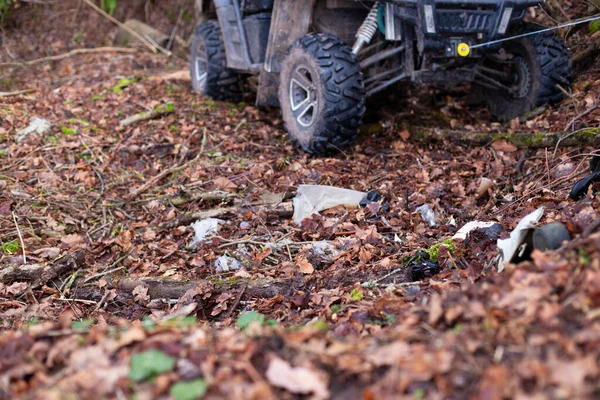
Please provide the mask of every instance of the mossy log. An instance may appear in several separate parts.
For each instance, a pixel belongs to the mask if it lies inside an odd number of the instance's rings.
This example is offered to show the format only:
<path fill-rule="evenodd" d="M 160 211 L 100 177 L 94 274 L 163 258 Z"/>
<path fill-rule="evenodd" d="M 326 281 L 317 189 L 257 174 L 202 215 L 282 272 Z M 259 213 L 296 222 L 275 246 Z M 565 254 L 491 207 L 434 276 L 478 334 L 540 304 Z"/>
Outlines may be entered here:
<path fill-rule="evenodd" d="M 430 141 L 440 141 L 472 145 L 485 146 L 499 140 L 505 140 L 510 143 L 519 148 L 537 148 L 554 147 L 558 145 L 562 147 L 600 146 L 600 128 L 589 128 L 580 130 L 575 132 L 559 133 L 528 133 L 516 132 L 494 133 L 461 131 L 432 128 L 417 127 L 412 129 L 411 136 L 417 140 Z"/>

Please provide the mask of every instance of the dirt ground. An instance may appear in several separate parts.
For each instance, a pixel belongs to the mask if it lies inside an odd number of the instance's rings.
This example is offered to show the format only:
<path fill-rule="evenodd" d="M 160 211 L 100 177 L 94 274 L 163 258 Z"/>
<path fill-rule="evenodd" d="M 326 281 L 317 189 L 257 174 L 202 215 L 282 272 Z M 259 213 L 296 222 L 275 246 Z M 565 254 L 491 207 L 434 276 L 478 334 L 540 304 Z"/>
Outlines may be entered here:
<path fill-rule="evenodd" d="M 256 109 L 250 90 L 244 103 L 233 104 L 204 99 L 191 91 L 185 60 L 127 50 L 81 55 L 25 67 L 4 67 L 0 72 L 0 91 L 28 91 L 0 99 L 0 398 L 61 399 L 133 398 L 276 399 L 324 398 L 403 399 L 588 399 L 600 397 L 600 242 L 597 186 L 576 202 L 567 197 L 574 183 L 588 173 L 588 160 L 595 147 L 533 147 L 493 139 L 495 133 L 516 132 L 564 137 L 577 130 L 599 128 L 600 63 L 594 60 L 577 66 L 575 84 L 561 104 L 549 106 L 530 117 L 501 124 L 494 122 L 484 108 L 468 104 L 468 87 L 402 87 L 371 107 L 358 143 L 337 156 L 315 159 L 291 146 L 277 110 Z M 50 20 L 76 14 L 74 26 L 37 41 L 22 31 L 36 21 L 21 14 L 5 28 L 0 63 L 64 53 L 74 48 L 110 45 L 98 32 L 114 36 L 114 27 L 74 1 L 51 9 L 28 6 Z M 524 216 L 543 206 L 542 224 L 558 221 L 565 225 L 573 239 L 555 251 L 534 251 L 528 259 L 498 272 L 496 236 L 480 230 L 461 240 L 451 238 L 470 221 L 497 221 L 504 239 Z M 379 193 L 383 199 L 358 209 L 334 208 L 294 224 L 291 203 L 300 184 L 318 184 Z M 421 138 L 422 127 L 491 134 L 486 145 Z M 221 219 L 218 230 L 194 245 L 193 222 L 211 217 Z M 573 57 L 596 39 L 585 27 L 568 35 Z M 576 18 L 590 12 L 582 3 L 564 2 L 564 18 Z M 127 117 L 156 109 L 157 117 L 123 126 Z M 442 269 L 421 274 L 416 261 L 428 257 Z M 25 131 L 37 117 L 50 122 L 43 133 Z M 430 225 L 417 209 L 427 204 L 436 218 Z M 73 34 L 94 25 L 81 41 L 73 42 Z M 167 32 L 168 15 L 153 20 Z"/>

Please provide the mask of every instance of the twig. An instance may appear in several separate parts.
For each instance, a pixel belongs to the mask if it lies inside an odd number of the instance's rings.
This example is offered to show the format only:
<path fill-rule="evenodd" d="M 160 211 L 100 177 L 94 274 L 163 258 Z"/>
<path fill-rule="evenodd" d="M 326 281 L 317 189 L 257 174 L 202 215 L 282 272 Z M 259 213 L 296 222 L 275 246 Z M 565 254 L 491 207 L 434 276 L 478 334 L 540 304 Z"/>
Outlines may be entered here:
<path fill-rule="evenodd" d="M 156 118 L 169 114 L 173 113 L 174 109 L 172 105 L 168 104 L 159 106 L 149 111 L 142 112 L 131 116 L 124 119 L 120 121 L 120 125 L 124 127 L 131 125 L 135 123 Z"/>
<path fill-rule="evenodd" d="M 0 63 L 0 67 L 19 66 L 29 66 L 48 61 L 55 61 L 60 60 L 79 54 L 97 53 L 116 52 L 132 53 L 137 52 L 137 50 L 128 48 L 108 47 L 101 47 L 97 48 L 86 48 L 76 49 L 64 54 L 56 55 L 23 62 L 18 62 Z"/>
<path fill-rule="evenodd" d="M 569 131 L 572 128 L 574 128 L 575 123 L 578 119 L 582 118 L 587 115 L 596 110 L 599 106 L 600 105 L 596 105 L 576 116 L 569 122 L 565 128 L 565 131 Z"/>
<path fill-rule="evenodd" d="M 119 267 L 113 268 L 91 276 L 83 280 L 83 284 L 100 277 L 107 275 L 111 273 L 116 272 L 124 268 L 125 268 L 125 266 L 121 266 Z M 129 256 L 130 252 L 129 252 L 118 259 L 107 268 L 110 268 L 118 264 L 124 260 L 127 256 Z"/>
<path fill-rule="evenodd" d="M 180 24 L 184 14 L 184 10 L 185 9 L 181 8 L 176 22 L 171 32 L 168 43 L 167 42 L 166 50 L 170 51 L 172 47 L 176 34 L 179 24 Z"/>
<path fill-rule="evenodd" d="M 130 199 L 134 198 L 145 192 L 147 189 L 169 175 L 177 172 L 189 167 L 199 159 L 202 154 L 203 153 L 199 153 L 194 159 L 186 163 L 179 166 L 173 167 L 165 170 L 160 173 L 152 178 L 139 188 L 133 191 L 128 197 Z"/>
<path fill-rule="evenodd" d="M 24 94 L 36 91 L 35 89 L 25 89 L 27 90 L 22 90 L 10 92 L 0 92 L 0 98 L 5 97 L 18 96 L 16 95 Z"/>
<path fill-rule="evenodd" d="M 239 292 L 234 302 L 231 307 L 227 313 L 226 317 L 225 315 L 225 320 L 226 320 L 230 318 L 237 307 L 241 299 L 241 298 L 245 291 L 248 285 L 244 285 Z"/>
<path fill-rule="evenodd" d="M 22 235 L 15 215 L 13 211 L 12 213 L 12 215 L 16 228 L 17 232 L 21 245 L 23 256 L 23 261 L 24 265 L 27 264 L 26 255 L 26 250 Z"/>
<path fill-rule="evenodd" d="M 82 0 L 96 11 L 126 31 L 139 40 L 154 53 L 157 53 L 158 49 L 153 45 L 146 39 L 136 32 L 107 13 L 95 4 L 90 0 Z"/>

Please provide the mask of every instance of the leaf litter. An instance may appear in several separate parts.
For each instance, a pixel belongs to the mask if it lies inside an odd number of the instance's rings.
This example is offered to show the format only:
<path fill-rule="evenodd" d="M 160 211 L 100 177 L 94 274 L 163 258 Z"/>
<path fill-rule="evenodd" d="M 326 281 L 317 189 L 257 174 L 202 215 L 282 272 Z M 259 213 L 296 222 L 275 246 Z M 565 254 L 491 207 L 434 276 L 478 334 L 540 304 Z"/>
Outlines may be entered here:
<path fill-rule="evenodd" d="M 273 398 L 595 398 L 600 390 L 600 237 L 593 225 L 600 217 L 594 189 L 577 201 L 567 200 L 571 185 L 586 172 L 585 158 L 594 148 L 519 149 L 507 142 L 478 148 L 418 141 L 402 122 L 408 116 L 387 105 L 379 109 L 382 131 L 366 135 L 344 155 L 316 159 L 296 151 L 287 139 L 279 115 L 247 105 L 216 102 L 193 95 L 184 80 L 147 78 L 180 71 L 185 64 L 140 52 L 131 56 L 86 55 L 45 68 L 39 66 L 17 72 L 16 78 L 34 76 L 39 91 L 6 99 L 0 106 L 0 216 L 1 226 L 0 313 L 4 325 L 0 337 L 0 390 L 9 397 L 56 398 Z M 597 91 L 591 83 L 600 78 L 595 70 L 579 77 L 571 99 L 525 122 L 497 128 L 482 111 L 465 112 L 464 98 L 432 88 L 422 93 L 413 88 L 407 99 L 416 124 L 439 124 L 491 132 L 508 128 L 536 134 L 574 122 L 574 127 L 597 126 L 598 112 L 575 118 Z M 452 239 L 462 226 L 477 220 L 501 225 L 503 241 L 526 215 L 544 206 L 540 224 L 562 222 L 574 238 L 556 251 L 533 251 L 528 260 L 495 271 L 496 237 L 481 225 Z M 377 191 L 382 198 L 359 207 L 326 207 L 294 224 L 291 202 L 301 185 L 333 186 L 363 193 Z M 192 246 L 197 231 L 189 225 L 209 217 L 222 221 Z M 169 105 L 169 112 L 125 126 L 119 124 L 124 118 Z M 35 117 L 48 121 L 45 130 L 16 139 Z M 219 268 L 219 260 L 236 260 L 235 268 Z M 427 100 L 433 93 L 442 105 L 429 104 Z M 434 224 L 418 210 L 432 212 Z M 114 91 L 124 78 L 130 83 Z"/>

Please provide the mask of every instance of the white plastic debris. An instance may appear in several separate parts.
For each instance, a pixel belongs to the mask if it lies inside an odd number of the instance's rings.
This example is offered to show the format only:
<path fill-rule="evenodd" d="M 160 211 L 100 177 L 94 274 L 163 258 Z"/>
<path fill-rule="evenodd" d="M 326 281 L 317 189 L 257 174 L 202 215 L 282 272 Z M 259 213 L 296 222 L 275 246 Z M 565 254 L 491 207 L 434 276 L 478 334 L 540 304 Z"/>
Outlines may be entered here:
<path fill-rule="evenodd" d="M 294 210 L 293 219 L 296 224 L 300 224 L 304 219 L 323 210 L 342 205 L 355 208 L 359 206 L 360 201 L 366 196 L 366 193 L 358 191 L 329 186 L 315 185 L 299 185 L 296 195 L 293 200 L 293 206 Z"/>
<path fill-rule="evenodd" d="M 455 239 L 462 240 L 466 240 L 467 235 L 472 231 L 476 229 L 483 229 L 488 228 L 498 223 L 495 222 L 471 221 L 466 224 L 458 230 L 452 238 L 453 240 Z"/>
<path fill-rule="evenodd" d="M 221 272 L 225 272 L 238 270 L 242 267 L 242 263 L 235 258 L 224 255 L 219 257 L 216 261 L 216 267 L 215 271 L 219 273 Z"/>
<path fill-rule="evenodd" d="M 191 225 L 194 230 L 195 235 L 190 247 L 194 247 L 200 242 L 208 237 L 208 236 L 218 232 L 219 224 L 224 222 L 223 220 L 212 218 L 206 218 L 208 219 L 200 220 L 195 222 Z"/>
<path fill-rule="evenodd" d="M 428 223 L 431 227 L 436 226 L 435 215 L 434 211 L 432 210 L 428 204 L 425 204 L 415 209 L 419 212 L 421 213 L 421 217 L 423 221 Z"/>
<path fill-rule="evenodd" d="M 314 255 L 318 257 L 323 261 L 330 262 L 341 253 L 337 250 L 331 241 L 321 240 L 323 241 L 317 241 L 312 243 L 312 250 Z"/>
<path fill-rule="evenodd" d="M 535 228 L 542 216 L 544 211 L 544 207 L 541 207 L 521 219 L 521 220 L 511 233 L 509 238 L 505 239 L 498 239 L 497 244 L 499 251 L 498 268 L 498 272 L 502 272 L 506 264 L 510 262 L 521 245 L 526 239 L 527 235 L 530 230 Z"/>
<path fill-rule="evenodd" d="M 21 142 L 28 136 L 35 133 L 40 134 L 44 133 L 51 128 L 51 123 L 44 119 L 38 117 L 34 117 L 26 128 L 19 130 L 18 133 L 17 142 Z"/>

